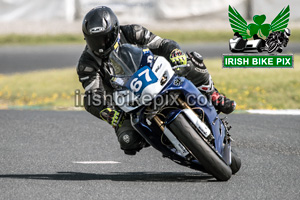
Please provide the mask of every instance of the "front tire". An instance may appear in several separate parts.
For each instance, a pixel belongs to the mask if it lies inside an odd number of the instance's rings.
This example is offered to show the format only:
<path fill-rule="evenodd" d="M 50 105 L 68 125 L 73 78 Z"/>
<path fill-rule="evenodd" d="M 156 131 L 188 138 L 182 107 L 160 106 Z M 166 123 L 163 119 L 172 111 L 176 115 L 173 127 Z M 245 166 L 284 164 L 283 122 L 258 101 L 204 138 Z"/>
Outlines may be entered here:
<path fill-rule="evenodd" d="M 274 40 L 274 42 L 270 42 L 269 45 L 268 49 L 268 53 L 271 53 L 275 51 L 276 49 L 277 51 L 278 46 L 278 42 L 277 44 Z"/>
<path fill-rule="evenodd" d="M 221 181 L 225 181 L 229 180 L 232 174 L 232 170 L 212 148 L 206 143 L 202 137 L 198 135 L 198 134 L 189 123 L 183 114 L 179 114 L 175 120 L 170 124 L 170 128 L 179 141 L 186 147 L 203 166 L 206 170 L 212 174 L 216 179 Z"/>

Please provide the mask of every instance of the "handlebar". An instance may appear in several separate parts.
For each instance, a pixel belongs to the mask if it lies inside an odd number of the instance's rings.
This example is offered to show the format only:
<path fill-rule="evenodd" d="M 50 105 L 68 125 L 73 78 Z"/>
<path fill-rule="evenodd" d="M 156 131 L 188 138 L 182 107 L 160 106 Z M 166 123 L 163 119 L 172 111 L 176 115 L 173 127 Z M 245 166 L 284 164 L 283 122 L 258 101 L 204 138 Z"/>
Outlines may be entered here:
<path fill-rule="evenodd" d="M 190 67 L 190 65 L 188 64 L 184 65 L 177 65 L 172 67 L 173 70 L 179 68 L 183 68 Z"/>

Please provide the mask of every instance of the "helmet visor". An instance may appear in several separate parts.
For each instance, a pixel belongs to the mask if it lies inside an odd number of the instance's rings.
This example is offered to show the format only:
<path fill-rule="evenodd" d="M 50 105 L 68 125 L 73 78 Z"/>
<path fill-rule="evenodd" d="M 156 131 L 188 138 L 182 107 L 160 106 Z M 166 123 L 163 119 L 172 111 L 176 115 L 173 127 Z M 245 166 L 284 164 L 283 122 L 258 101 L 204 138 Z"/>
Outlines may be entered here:
<path fill-rule="evenodd" d="M 96 35 L 91 35 L 87 37 L 86 36 L 86 41 L 89 47 L 96 55 L 100 56 L 107 55 L 113 48 L 113 47 L 117 41 L 118 37 L 118 34 L 114 31 L 112 31 L 106 34 Z"/>

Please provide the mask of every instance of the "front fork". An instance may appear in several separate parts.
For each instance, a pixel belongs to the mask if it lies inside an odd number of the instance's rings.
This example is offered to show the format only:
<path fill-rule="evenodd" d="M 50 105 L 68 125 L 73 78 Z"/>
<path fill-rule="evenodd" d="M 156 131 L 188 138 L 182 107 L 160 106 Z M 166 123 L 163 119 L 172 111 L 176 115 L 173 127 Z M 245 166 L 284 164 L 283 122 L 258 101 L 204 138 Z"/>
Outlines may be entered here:
<path fill-rule="evenodd" d="M 154 118 L 153 118 L 156 123 L 164 133 L 164 122 L 156 115 L 155 114 Z M 185 101 L 181 100 L 182 99 L 178 97 L 177 99 L 179 103 L 182 107 L 184 109 L 188 109 L 193 110 Z M 198 116 L 196 112 L 192 111 L 197 115 Z"/>

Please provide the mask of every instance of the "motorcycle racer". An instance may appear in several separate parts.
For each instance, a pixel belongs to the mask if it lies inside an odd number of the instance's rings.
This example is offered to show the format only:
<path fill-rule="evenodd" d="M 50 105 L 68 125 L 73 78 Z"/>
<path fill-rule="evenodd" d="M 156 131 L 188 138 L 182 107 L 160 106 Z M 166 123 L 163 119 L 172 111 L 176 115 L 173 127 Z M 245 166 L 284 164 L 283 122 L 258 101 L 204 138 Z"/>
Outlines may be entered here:
<path fill-rule="evenodd" d="M 289 37 L 291 34 L 291 32 L 289 28 L 285 28 L 283 32 L 279 31 L 274 32 L 270 33 L 268 37 L 266 39 L 266 45 L 269 50 L 267 51 L 272 52 L 276 50 L 280 53 L 283 51 L 283 47 L 287 47 L 287 45 L 289 41 Z M 271 48 L 274 46 L 276 48 Z"/>
<path fill-rule="evenodd" d="M 86 41 L 86 46 L 79 60 L 77 67 L 77 73 L 85 91 L 84 104 L 86 110 L 95 116 L 107 122 L 114 127 L 122 150 L 129 155 L 135 155 L 135 153 L 148 145 L 144 140 L 132 127 L 129 119 L 120 119 L 120 113 L 112 105 L 108 105 L 105 100 L 113 91 L 110 81 L 110 77 L 114 74 L 114 69 L 108 57 L 111 51 L 117 49 L 119 45 L 127 43 L 143 47 L 149 48 L 153 54 L 165 57 L 173 66 L 190 64 L 190 70 L 186 77 L 204 94 L 210 99 L 217 110 L 226 114 L 231 113 L 235 108 L 235 102 L 220 94 L 214 86 L 212 79 L 206 68 L 201 55 L 195 52 L 184 54 L 180 47 L 175 41 L 159 37 L 140 25 L 119 25 L 117 17 L 110 8 L 104 6 L 100 6 L 93 9 L 87 13 L 83 20 L 82 27 L 83 34 Z"/>

